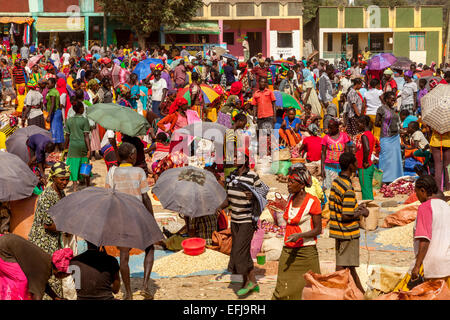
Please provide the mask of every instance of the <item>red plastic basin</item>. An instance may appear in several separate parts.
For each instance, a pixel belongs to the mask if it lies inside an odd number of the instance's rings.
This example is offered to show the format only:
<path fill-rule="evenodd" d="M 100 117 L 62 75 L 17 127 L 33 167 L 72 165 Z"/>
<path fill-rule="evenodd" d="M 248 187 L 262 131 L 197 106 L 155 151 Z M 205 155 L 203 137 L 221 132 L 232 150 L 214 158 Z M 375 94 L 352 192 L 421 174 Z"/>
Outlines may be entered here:
<path fill-rule="evenodd" d="M 205 239 L 201 238 L 191 238 L 184 240 L 181 244 L 184 250 L 184 253 L 188 255 L 194 256 L 202 254 L 205 250 L 206 243 Z"/>

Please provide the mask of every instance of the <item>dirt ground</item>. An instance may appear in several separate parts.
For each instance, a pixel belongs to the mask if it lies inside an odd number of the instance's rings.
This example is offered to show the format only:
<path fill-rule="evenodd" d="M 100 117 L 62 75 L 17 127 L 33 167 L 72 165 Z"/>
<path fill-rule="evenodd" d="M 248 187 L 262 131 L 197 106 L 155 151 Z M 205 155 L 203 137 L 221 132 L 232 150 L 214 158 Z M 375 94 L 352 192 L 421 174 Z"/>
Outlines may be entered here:
<path fill-rule="evenodd" d="M 178 278 L 152 279 L 150 283 L 150 289 L 155 299 L 162 300 L 237 300 L 238 298 L 235 293 L 240 287 L 241 283 L 224 283 L 210 281 L 218 277 L 215 275 L 199 276 L 183 278 Z M 380 264 L 399 267 L 408 267 L 414 256 L 412 252 L 369 251 L 362 247 L 360 250 L 360 264 Z M 335 261 L 334 239 L 330 239 L 325 234 L 318 239 L 319 260 L 331 263 Z M 247 297 L 246 300 L 270 300 L 277 282 L 273 281 L 272 282 L 260 283 L 260 293 L 254 293 Z M 93 185 L 103 187 L 105 183 L 106 169 L 103 160 L 93 161 L 93 168 L 94 176 L 92 180 Z M 276 177 L 272 175 L 266 175 L 261 177 L 267 185 L 285 195 L 287 194 L 287 185 L 276 181 Z M 142 279 L 138 278 L 132 278 L 131 282 L 135 300 L 139 300 L 144 299 L 140 294 Z M 155 212 L 167 212 L 160 206 L 154 205 Z M 379 202 L 388 200 L 377 194 L 375 200 Z M 399 196 L 390 200 L 400 201 L 405 200 L 406 196 Z M 379 220 L 381 222 L 388 213 L 381 212 Z M 123 287 L 117 298 L 123 297 L 124 288 Z M 71 188 L 69 183 L 69 194 Z M 360 245 L 364 247 L 364 242 Z"/>

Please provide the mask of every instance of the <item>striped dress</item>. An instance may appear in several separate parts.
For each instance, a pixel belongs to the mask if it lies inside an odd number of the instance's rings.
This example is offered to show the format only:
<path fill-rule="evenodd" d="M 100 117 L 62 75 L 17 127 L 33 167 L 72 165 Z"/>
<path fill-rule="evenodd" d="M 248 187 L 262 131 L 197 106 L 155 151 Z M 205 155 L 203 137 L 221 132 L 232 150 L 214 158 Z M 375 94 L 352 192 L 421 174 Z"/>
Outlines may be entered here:
<path fill-rule="evenodd" d="M 350 179 L 342 174 L 333 181 L 330 193 L 329 201 L 330 217 L 330 222 L 329 226 L 330 230 L 330 238 L 345 240 L 357 239 L 360 237 L 359 222 L 359 217 L 351 221 L 342 221 L 342 214 L 349 215 L 354 215 L 355 210 L 358 206 L 355 193 Z"/>

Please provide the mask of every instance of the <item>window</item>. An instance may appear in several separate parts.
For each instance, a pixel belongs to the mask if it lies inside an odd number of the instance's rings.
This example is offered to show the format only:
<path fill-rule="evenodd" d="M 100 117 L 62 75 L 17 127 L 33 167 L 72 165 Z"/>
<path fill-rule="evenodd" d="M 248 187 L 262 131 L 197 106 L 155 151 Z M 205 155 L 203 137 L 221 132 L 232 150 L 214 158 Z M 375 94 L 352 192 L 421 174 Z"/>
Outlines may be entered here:
<path fill-rule="evenodd" d="M 237 4 L 236 5 L 236 15 L 239 16 L 254 16 L 254 4 L 252 3 L 239 3 Z"/>
<path fill-rule="evenodd" d="M 234 32 L 224 32 L 223 35 L 223 41 L 229 45 L 234 45 Z"/>
<path fill-rule="evenodd" d="M 301 16 L 302 14 L 302 4 L 297 2 L 291 2 L 289 3 L 288 4 L 288 16 Z"/>
<path fill-rule="evenodd" d="M 292 33 L 290 32 L 278 32 L 277 37 L 277 46 L 280 48 L 292 48 L 293 46 Z"/>
<path fill-rule="evenodd" d="M 175 34 L 175 42 L 178 43 L 189 43 L 191 42 L 191 38 L 189 34 Z"/>
<path fill-rule="evenodd" d="M 261 6 L 262 16 L 279 16 L 279 3 L 262 3 Z"/>
<path fill-rule="evenodd" d="M 329 33 L 328 35 L 327 33 L 327 51 L 331 52 L 332 50 L 333 52 L 333 34 Z"/>
<path fill-rule="evenodd" d="M 203 6 L 199 8 L 198 8 L 195 15 L 197 17 L 203 17 L 204 13 L 203 15 Z"/>
<path fill-rule="evenodd" d="M 378 33 L 374 33 L 376 34 L 370 34 L 370 46 L 369 50 L 375 52 L 377 51 L 380 52 L 384 51 L 384 34 Z"/>
<path fill-rule="evenodd" d="M 410 33 L 409 39 L 410 47 L 410 51 L 423 51 L 426 49 L 424 48 L 425 42 L 425 33 L 423 32 L 419 32 L 417 33 Z"/>
<path fill-rule="evenodd" d="M 227 3 L 212 3 L 211 6 L 211 15 L 214 16 L 230 16 L 230 5 Z"/>

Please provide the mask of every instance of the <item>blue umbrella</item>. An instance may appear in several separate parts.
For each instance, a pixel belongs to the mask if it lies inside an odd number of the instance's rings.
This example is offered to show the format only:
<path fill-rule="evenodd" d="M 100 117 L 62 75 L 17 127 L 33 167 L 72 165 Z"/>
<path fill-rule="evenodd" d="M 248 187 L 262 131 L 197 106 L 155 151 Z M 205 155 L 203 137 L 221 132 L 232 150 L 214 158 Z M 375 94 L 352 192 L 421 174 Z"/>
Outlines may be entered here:
<path fill-rule="evenodd" d="M 145 79 L 151 74 L 151 70 L 150 65 L 153 64 L 158 65 L 156 64 L 161 64 L 165 65 L 161 59 L 145 59 L 137 64 L 135 68 L 132 73 L 137 74 L 138 76 L 138 80 L 140 81 Z"/>
<path fill-rule="evenodd" d="M 228 58 L 233 60 L 238 61 L 238 58 L 230 54 L 226 53 L 227 54 L 223 54 L 222 57 Z"/>

